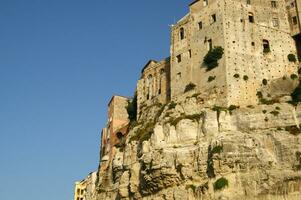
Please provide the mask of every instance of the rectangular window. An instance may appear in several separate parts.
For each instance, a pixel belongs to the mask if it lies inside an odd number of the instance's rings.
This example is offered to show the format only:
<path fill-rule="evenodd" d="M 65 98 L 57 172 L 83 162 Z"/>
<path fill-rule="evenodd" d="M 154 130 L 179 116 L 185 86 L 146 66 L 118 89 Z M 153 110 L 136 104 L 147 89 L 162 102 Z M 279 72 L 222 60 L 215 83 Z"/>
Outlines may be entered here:
<path fill-rule="evenodd" d="M 213 24 L 215 21 L 216 23 L 216 14 L 214 14 L 211 16 Z"/>
<path fill-rule="evenodd" d="M 254 23 L 254 17 L 253 13 L 249 13 L 248 16 L 249 21 L 250 23 Z"/>
<path fill-rule="evenodd" d="M 198 24 L 199 31 L 200 30 L 203 28 L 203 24 L 201 20 Z"/>
<path fill-rule="evenodd" d="M 273 27 L 279 27 L 279 22 L 278 18 L 273 18 L 272 23 L 273 23 Z"/>
<path fill-rule="evenodd" d="M 275 1 L 271 1 L 271 7 L 273 8 L 277 8 L 277 2 Z"/>
<path fill-rule="evenodd" d="M 298 21 L 297 16 L 293 16 L 295 17 L 292 17 L 292 21 L 293 25 L 297 25 Z"/>
<path fill-rule="evenodd" d="M 251 4 L 251 0 L 247 0 L 247 4 L 250 5 Z"/>
<path fill-rule="evenodd" d="M 189 58 L 193 57 L 192 56 L 192 51 L 190 50 L 188 51 L 189 55 Z"/>
<path fill-rule="evenodd" d="M 206 6 L 208 5 L 208 0 L 203 0 L 203 5 Z"/>
<path fill-rule="evenodd" d="M 177 56 L 176 55 L 177 61 L 179 64 L 181 61 L 181 54 Z"/>

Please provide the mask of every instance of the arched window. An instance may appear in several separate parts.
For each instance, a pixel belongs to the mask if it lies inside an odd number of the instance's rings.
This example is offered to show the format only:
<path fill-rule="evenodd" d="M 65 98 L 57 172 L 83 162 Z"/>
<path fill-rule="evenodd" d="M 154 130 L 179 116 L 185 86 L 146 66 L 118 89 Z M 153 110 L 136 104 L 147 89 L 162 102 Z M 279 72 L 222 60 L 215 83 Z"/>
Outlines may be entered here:
<path fill-rule="evenodd" d="M 263 40 L 263 52 L 266 53 L 270 52 L 270 45 L 268 40 Z"/>
<path fill-rule="evenodd" d="M 152 75 L 148 75 L 146 82 L 147 92 L 147 100 L 150 99 L 150 98 L 152 95 L 153 82 L 153 78 Z"/>
<path fill-rule="evenodd" d="M 179 31 L 180 36 L 180 40 L 183 40 L 185 37 L 185 33 L 184 28 L 180 28 L 180 33 Z"/>
<path fill-rule="evenodd" d="M 162 75 L 166 72 L 165 71 L 162 67 L 162 69 L 160 69 L 160 75 Z"/>
<path fill-rule="evenodd" d="M 250 12 L 248 14 L 248 18 L 250 23 L 254 23 L 254 14 Z"/>

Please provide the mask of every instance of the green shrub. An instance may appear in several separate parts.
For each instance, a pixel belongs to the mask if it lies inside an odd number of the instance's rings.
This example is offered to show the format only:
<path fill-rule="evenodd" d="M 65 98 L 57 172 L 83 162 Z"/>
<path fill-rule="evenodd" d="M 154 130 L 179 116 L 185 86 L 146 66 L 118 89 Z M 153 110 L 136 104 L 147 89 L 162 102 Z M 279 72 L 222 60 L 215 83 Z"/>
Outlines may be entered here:
<path fill-rule="evenodd" d="M 249 105 L 246 107 L 253 109 L 255 108 L 254 105 Z"/>
<path fill-rule="evenodd" d="M 192 115 L 183 115 L 174 119 L 174 118 L 169 120 L 169 122 L 172 126 L 176 126 L 181 120 L 186 119 L 187 119 L 198 122 L 200 119 L 202 115 L 203 114 L 194 114 Z"/>
<path fill-rule="evenodd" d="M 288 54 L 288 56 L 287 57 L 290 62 L 296 62 L 297 60 L 295 55 L 293 54 Z"/>
<path fill-rule="evenodd" d="M 264 115 L 265 114 L 267 113 L 267 110 L 264 110 L 262 111 Z"/>
<path fill-rule="evenodd" d="M 221 154 L 219 153 L 223 152 L 223 146 L 217 145 L 219 146 L 215 146 L 211 151 L 212 154 Z"/>
<path fill-rule="evenodd" d="M 280 114 L 279 111 L 274 110 L 274 111 L 269 112 L 275 116 L 278 116 Z"/>
<path fill-rule="evenodd" d="M 267 79 L 263 79 L 262 82 L 263 85 L 267 85 L 268 83 Z"/>
<path fill-rule="evenodd" d="M 193 83 L 190 83 L 187 85 L 186 86 L 184 91 L 185 93 L 192 90 L 197 86 Z"/>
<path fill-rule="evenodd" d="M 227 179 L 223 177 L 221 178 L 218 179 L 218 181 L 217 179 L 213 185 L 214 189 L 215 190 L 220 190 L 226 187 L 226 185 L 227 187 L 229 183 Z"/>
<path fill-rule="evenodd" d="M 133 99 L 128 101 L 128 104 L 126 108 L 130 121 L 135 121 L 137 117 L 137 94 L 136 92 Z"/>
<path fill-rule="evenodd" d="M 274 108 L 277 110 L 281 110 L 281 108 L 277 106 L 277 107 Z"/>
<path fill-rule="evenodd" d="M 233 77 L 235 78 L 239 78 L 241 76 L 238 74 L 234 74 Z"/>
<path fill-rule="evenodd" d="M 150 138 L 153 133 L 153 131 L 155 124 L 154 122 L 150 122 L 146 123 L 144 126 L 140 127 L 136 132 L 135 135 L 133 135 L 130 139 L 130 141 L 138 141 L 142 142 L 150 139 Z"/>
<path fill-rule="evenodd" d="M 177 104 L 173 101 L 171 101 L 168 106 L 168 109 L 174 109 L 175 108 Z"/>
<path fill-rule="evenodd" d="M 299 76 L 295 74 L 291 74 L 290 78 L 293 80 L 297 79 L 298 77 Z"/>
<path fill-rule="evenodd" d="M 249 78 L 247 75 L 244 75 L 243 78 L 246 82 Z"/>
<path fill-rule="evenodd" d="M 208 78 L 208 82 L 213 82 L 211 81 L 215 80 L 216 76 L 209 76 Z"/>
<path fill-rule="evenodd" d="M 295 89 L 291 95 L 292 99 L 292 103 L 300 102 L 301 100 L 301 85 L 300 83 L 296 89 Z"/>
<path fill-rule="evenodd" d="M 290 134 L 295 135 L 299 135 L 301 132 L 301 130 L 296 126 L 289 126 L 285 127 L 285 130 L 289 132 Z"/>
<path fill-rule="evenodd" d="M 262 92 L 258 91 L 256 94 L 256 95 L 259 99 L 263 98 L 263 96 Z"/>
<path fill-rule="evenodd" d="M 222 47 L 218 46 L 216 47 L 215 47 L 208 52 L 205 56 L 203 60 L 204 63 L 207 67 L 207 71 L 209 71 L 218 66 L 218 60 L 222 58 L 224 51 L 224 49 Z"/>

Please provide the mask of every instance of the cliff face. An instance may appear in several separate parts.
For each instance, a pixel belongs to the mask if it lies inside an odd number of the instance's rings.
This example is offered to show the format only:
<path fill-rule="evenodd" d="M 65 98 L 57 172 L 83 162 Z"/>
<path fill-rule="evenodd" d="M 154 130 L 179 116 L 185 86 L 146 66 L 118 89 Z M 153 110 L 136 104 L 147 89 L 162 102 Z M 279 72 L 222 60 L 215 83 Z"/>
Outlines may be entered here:
<path fill-rule="evenodd" d="M 287 103 L 283 102 L 266 105 L 249 106 L 241 108 L 233 106 L 226 108 L 205 105 L 203 99 L 197 95 L 191 95 L 166 105 L 158 104 L 144 109 L 138 122 L 130 131 L 124 144 L 114 147 L 110 160 L 101 162 L 101 166 L 109 167 L 99 169 L 96 195 L 97 199 L 147 199 L 151 200 L 160 199 L 188 200 L 199 199 L 274 199 L 300 199 L 301 191 L 301 139 L 299 127 L 301 120 L 301 106 L 293 106 Z"/>

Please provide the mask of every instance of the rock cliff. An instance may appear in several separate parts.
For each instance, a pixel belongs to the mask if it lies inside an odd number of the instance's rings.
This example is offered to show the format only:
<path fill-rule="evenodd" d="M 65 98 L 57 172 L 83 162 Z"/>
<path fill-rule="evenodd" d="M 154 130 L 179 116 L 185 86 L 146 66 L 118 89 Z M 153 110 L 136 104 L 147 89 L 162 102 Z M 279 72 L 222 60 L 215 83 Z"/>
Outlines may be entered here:
<path fill-rule="evenodd" d="M 301 193 L 301 138 L 299 126 L 301 119 L 301 105 L 295 106 L 281 101 L 244 107 L 231 106 L 227 108 L 204 104 L 204 99 L 197 94 L 195 94 L 164 105 L 158 104 L 143 108 L 140 119 L 132 127 L 124 142 L 113 149 L 110 159 L 103 160 L 100 164 L 96 193 L 97 199 L 129 199 L 162 200 L 225 199 L 233 200 L 240 199 L 271 199 L 275 200 L 286 199 L 294 200 L 300 199 Z"/>

